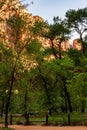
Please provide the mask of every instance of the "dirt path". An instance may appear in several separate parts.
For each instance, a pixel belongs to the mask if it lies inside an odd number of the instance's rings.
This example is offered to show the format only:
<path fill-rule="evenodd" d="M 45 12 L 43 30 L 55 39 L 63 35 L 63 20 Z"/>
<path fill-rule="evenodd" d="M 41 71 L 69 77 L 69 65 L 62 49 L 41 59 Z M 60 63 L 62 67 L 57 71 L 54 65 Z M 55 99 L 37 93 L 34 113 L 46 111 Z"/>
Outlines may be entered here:
<path fill-rule="evenodd" d="M 16 125 L 12 125 L 8 127 L 13 128 L 16 130 L 87 130 L 87 127 L 85 126 L 64 126 L 66 127 L 62 126 L 28 126 Z"/>

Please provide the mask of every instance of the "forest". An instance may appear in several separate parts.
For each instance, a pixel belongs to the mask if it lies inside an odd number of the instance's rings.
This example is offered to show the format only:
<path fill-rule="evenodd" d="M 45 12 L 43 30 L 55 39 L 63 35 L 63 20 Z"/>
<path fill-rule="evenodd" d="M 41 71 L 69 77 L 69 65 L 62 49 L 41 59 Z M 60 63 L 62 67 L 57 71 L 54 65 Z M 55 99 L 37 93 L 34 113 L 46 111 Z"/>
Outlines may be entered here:
<path fill-rule="evenodd" d="M 65 15 L 65 19 L 62 20 L 59 16 L 53 18 L 53 24 L 49 24 L 48 22 L 39 20 L 33 23 L 29 20 L 28 15 L 20 15 L 20 9 L 25 7 L 19 7 L 16 13 L 12 7 L 13 14 L 9 15 L 9 17 L 5 21 L 7 29 L 7 34 L 0 34 L 0 121 L 2 121 L 7 128 L 10 120 L 11 124 L 13 119 L 20 114 L 20 124 L 24 118 L 24 123 L 27 125 L 31 124 L 32 120 L 34 120 L 34 116 L 38 117 L 40 121 L 43 120 L 45 125 L 50 125 L 48 124 L 57 125 L 87 125 L 87 65 L 87 8 L 80 9 L 76 10 L 71 9 L 67 11 Z M 81 49 L 79 50 L 72 47 L 69 48 L 65 51 L 61 49 L 62 42 L 66 42 L 72 36 L 72 32 L 77 32 L 79 36 L 78 42 L 81 46 Z M 41 38 L 45 39 L 51 42 L 48 47 L 44 47 L 39 39 Z M 8 41 L 4 40 L 5 36 L 3 35 L 7 35 Z M 3 0 L 0 4 L 0 10 L 4 3 L 3 4 Z M 3 19 L 0 18 L 0 24 L 3 23 Z M 0 25 L 0 30 L 2 29 Z"/>

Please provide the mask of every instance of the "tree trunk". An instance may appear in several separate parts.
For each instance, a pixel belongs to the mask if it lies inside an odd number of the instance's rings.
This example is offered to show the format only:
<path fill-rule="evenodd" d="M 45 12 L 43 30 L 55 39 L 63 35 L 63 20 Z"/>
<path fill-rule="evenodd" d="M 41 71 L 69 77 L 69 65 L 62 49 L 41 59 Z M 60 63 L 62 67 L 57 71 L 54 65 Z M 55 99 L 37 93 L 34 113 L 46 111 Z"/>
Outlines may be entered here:
<path fill-rule="evenodd" d="M 68 113 L 68 124 L 69 126 L 71 121 L 70 120 L 70 113 Z"/>
<path fill-rule="evenodd" d="M 64 80 L 64 86 L 65 94 L 65 98 L 67 101 L 68 102 L 65 101 L 66 102 L 66 106 L 67 108 L 67 103 L 68 103 L 68 107 L 70 112 L 72 112 L 72 107 L 70 99 L 69 93 L 66 86 L 66 82 Z"/>
<path fill-rule="evenodd" d="M 68 112 L 67 103 L 67 97 L 65 93 L 65 112 L 67 113 Z"/>
<path fill-rule="evenodd" d="M 72 107 L 69 94 L 67 91 L 67 98 L 69 109 L 70 112 L 74 111 L 72 109 Z"/>
<path fill-rule="evenodd" d="M 10 88 L 10 89 L 7 100 L 6 104 L 5 117 L 5 127 L 8 128 L 8 117 L 9 107 L 11 95 L 12 91 L 12 88 L 13 84 Z"/>
<path fill-rule="evenodd" d="M 53 40 L 51 40 L 51 45 L 53 46 L 51 46 L 53 54 L 55 57 L 56 58 L 58 58 L 54 45 Z"/>
<path fill-rule="evenodd" d="M 12 125 L 12 114 L 10 114 L 10 125 Z"/>
<path fill-rule="evenodd" d="M 83 41 L 82 42 L 82 47 L 83 55 L 85 52 L 85 45 Z"/>
<path fill-rule="evenodd" d="M 5 117 L 5 127 L 8 128 L 8 115 L 10 102 L 11 97 L 12 93 L 13 86 L 14 80 L 14 74 L 16 65 L 15 67 L 14 65 L 14 68 L 12 72 L 11 79 L 10 83 L 11 81 L 9 88 L 10 86 L 10 90 L 9 90 L 6 104 Z"/>
<path fill-rule="evenodd" d="M 4 107 L 4 98 L 2 98 L 2 102 L 1 109 L 1 119 L 3 117 Z"/>
<path fill-rule="evenodd" d="M 6 104 L 5 117 L 5 127 L 8 128 L 8 117 L 9 107 L 11 95 L 12 90 L 12 86 L 10 89 L 10 90 L 7 100 Z"/>
<path fill-rule="evenodd" d="M 46 115 L 46 125 L 48 125 L 48 117 L 49 117 L 47 113 Z"/>
<path fill-rule="evenodd" d="M 61 42 L 59 42 L 59 59 L 63 58 L 62 57 L 61 50 Z"/>
<path fill-rule="evenodd" d="M 82 45 L 82 51 L 84 55 L 85 52 L 85 45 L 82 37 L 82 33 L 80 33 L 80 38 Z"/>
<path fill-rule="evenodd" d="M 27 110 L 27 106 L 28 98 L 28 92 L 26 87 L 25 94 L 25 111 L 24 109 L 25 113 L 25 120 L 26 120 L 25 124 L 28 125 L 29 125 L 29 114 Z"/>
<path fill-rule="evenodd" d="M 84 113 L 85 111 L 85 104 L 83 100 L 81 104 L 82 104 L 81 112 Z"/>
<path fill-rule="evenodd" d="M 49 115 L 52 115 L 52 109 L 49 109 Z"/>
<path fill-rule="evenodd" d="M 25 121 L 26 119 L 25 125 L 29 125 L 29 115 L 28 112 L 25 116 Z"/>

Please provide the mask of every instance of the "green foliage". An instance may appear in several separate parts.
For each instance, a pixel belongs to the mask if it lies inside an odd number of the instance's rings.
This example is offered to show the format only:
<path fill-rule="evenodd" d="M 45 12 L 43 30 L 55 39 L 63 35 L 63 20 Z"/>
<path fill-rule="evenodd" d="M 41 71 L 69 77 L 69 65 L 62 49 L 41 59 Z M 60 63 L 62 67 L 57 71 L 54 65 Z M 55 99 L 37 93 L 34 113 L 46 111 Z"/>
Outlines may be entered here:
<path fill-rule="evenodd" d="M 42 21 L 36 21 L 34 25 L 31 30 L 32 30 L 34 36 L 45 36 L 45 34 L 47 31 L 48 30 L 48 26 L 46 22 Z"/>
<path fill-rule="evenodd" d="M 83 109 L 87 110 L 87 58 L 85 53 L 84 55 L 81 51 L 70 49 L 68 52 L 62 53 L 61 46 L 62 41 L 66 41 L 70 33 L 70 29 L 67 27 L 73 28 L 79 33 L 82 39 L 80 39 L 81 43 L 83 40 L 85 44 L 87 44 L 86 37 L 82 37 L 83 33 L 87 31 L 86 27 L 87 19 L 87 8 L 83 9 L 73 10 L 69 10 L 66 14 L 66 18 L 65 22 L 58 17 L 54 17 L 54 23 L 50 25 L 44 22 L 36 22 L 33 28 L 32 28 L 34 40 L 33 41 L 26 39 L 24 41 L 20 41 L 20 37 L 24 32 L 25 27 L 24 26 L 24 22 L 22 18 L 18 16 L 19 17 L 14 16 L 7 20 L 7 24 L 13 29 L 11 34 L 13 42 L 15 41 L 15 46 L 11 50 L 9 47 L 5 47 L 3 43 L 0 43 L 0 69 L 1 67 L 0 74 L 0 109 L 4 111 L 6 104 L 4 103 L 8 103 L 9 105 L 8 107 L 9 113 L 19 113 L 23 114 L 30 113 L 39 113 L 43 112 L 50 115 L 55 114 L 62 113 L 62 117 L 59 117 L 58 120 L 59 122 L 59 119 L 64 121 L 63 123 L 67 124 L 67 114 L 63 116 L 63 112 L 70 113 L 70 104 L 73 111 L 77 112 L 78 111 L 82 111 Z M 52 42 L 52 46 L 49 48 L 42 48 L 41 43 L 36 40 L 37 35 L 48 39 Z M 27 61 L 28 62 L 28 69 L 27 68 L 27 64 L 24 62 L 25 58 L 21 63 L 21 56 L 26 58 L 28 57 Z M 48 61 L 46 58 L 52 55 L 56 55 L 54 59 Z M 54 39 L 60 43 L 56 47 L 53 42 Z M 54 120 L 51 117 L 50 122 Z M 14 93 L 16 89 L 18 93 Z M 10 96 L 9 100 L 6 99 Z M 19 44 L 23 42 L 25 44 Z M 25 67 L 22 65 L 25 63 Z M 33 67 L 34 63 L 36 65 Z M 67 25 L 68 22 L 68 27 Z M 57 120 L 56 121 L 57 124 Z"/>
<path fill-rule="evenodd" d="M 68 52 L 69 57 L 73 60 L 75 65 L 78 66 L 76 65 L 80 65 L 80 59 L 83 59 L 82 56 L 83 58 L 83 55 L 81 51 L 74 49 L 70 49 Z"/>
<path fill-rule="evenodd" d="M 82 25 L 86 26 L 87 14 L 87 8 L 83 8 L 83 9 L 74 10 L 70 10 L 66 12 L 66 17 L 68 21 L 68 24 L 72 27 L 77 27 L 77 29 L 79 25 L 80 25 L 84 26 Z M 86 31 L 86 30 L 85 29 L 85 31 Z"/>
<path fill-rule="evenodd" d="M 86 34 L 87 30 L 87 8 L 83 8 L 83 9 L 74 10 L 70 10 L 66 12 L 66 20 L 69 27 L 72 31 L 76 31 L 78 33 L 80 41 L 82 45 L 82 52 L 85 54 L 86 51 L 84 38 Z"/>
<path fill-rule="evenodd" d="M 27 50 L 29 54 L 36 54 L 37 56 L 38 52 L 40 52 L 41 45 L 42 44 L 37 41 L 37 40 L 33 40 L 29 45 L 28 47 L 27 45 Z"/>
<path fill-rule="evenodd" d="M 13 16 L 7 20 L 7 24 L 16 30 L 14 30 L 15 32 L 18 31 L 19 28 L 23 26 L 23 22 L 22 18 L 18 16 L 17 18 L 15 15 Z"/>
<path fill-rule="evenodd" d="M 57 37 L 58 37 L 60 42 L 64 41 L 68 38 L 67 35 L 69 35 L 70 31 L 66 25 L 67 24 L 63 21 L 59 19 L 58 21 L 57 19 L 55 23 L 55 20 L 53 25 L 49 25 L 49 30 L 46 35 L 46 37 L 51 38 L 49 39 L 53 40 Z M 55 19 L 56 19 L 56 18 L 55 17 Z"/>
<path fill-rule="evenodd" d="M 7 128 L 1 127 L 0 130 L 15 130 L 11 128 Z"/>
<path fill-rule="evenodd" d="M 10 41 L 11 43 L 15 43 L 15 45 L 16 45 L 20 38 L 23 32 L 24 24 L 24 23 L 23 19 L 19 16 L 16 17 L 15 15 L 11 17 L 7 20 L 7 25 L 10 29 L 9 32 L 10 30 L 9 34 L 10 32 Z M 11 41 L 11 39 L 12 39 L 12 40 Z"/>

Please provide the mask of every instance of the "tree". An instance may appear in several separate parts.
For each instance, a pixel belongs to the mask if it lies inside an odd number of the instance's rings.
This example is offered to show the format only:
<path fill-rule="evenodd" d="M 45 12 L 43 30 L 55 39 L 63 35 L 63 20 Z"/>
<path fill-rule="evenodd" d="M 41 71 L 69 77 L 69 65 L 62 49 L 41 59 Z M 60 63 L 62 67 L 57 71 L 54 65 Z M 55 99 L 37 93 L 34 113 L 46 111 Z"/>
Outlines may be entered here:
<path fill-rule="evenodd" d="M 73 97 L 73 101 L 72 105 L 73 103 L 73 107 L 75 110 L 79 110 L 83 112 L 84 112 L 86 107 L 85 102 L 86 104 L 86 87 L 85 89 L 86 85 L 86 75 L 87 75 L 86 73 L 87 69 L 86 65 L 87 63 L 87 59 L 85 55 L 84 56 L 83 52 L 76 50 L 71 49 L 68 53 L 70 58 L 74 61 L 74 66 L 75 64 L 73 72 L 75 74 L 71 77 L 73 78 L 70 80 L 68 85 L 70 90 L 68 91 L 72 91 L 73 95 L 72 97 L 71 95 L 71 100 Z M 76 101 L 77 103 L 77 104 L 75 103 Z"/>
<path fill-rule="evenodd" d="M 40 22 L 40 21 L 35 23 L 35 27 L 34 25 L 33 30 L 34 34 L 38 35 L 47 39 L 51 41 L 49 42 L 50 46 L 50 50 L 52 50 L 52 54 L 56 57 L 54 58 L 58 58 L 61 59 L 63 54 L 62 53 L 61 45 L 63 41 L 67 41 L 69 36 L 70 31 L 69 30 L 66 24 L 63 20 L 59 19 L 59 17 L 54 17 L 54 23 L 50 25 L 48 23 L 44 22 Z"/>
<path fill-rule="evenodd" d="M 83 56 L 83 53 L 80 51 L 76 49 L 72 49 L 72 48 L 67 52 L 69 53 L 67 53 L 70 58 L 74 61 L 75 67 L 79 66 L 81 64 L 80 60 Z"/>
<path fill-rule="evenodd" d="M 84 37 L 87 31 L 87 8 L 82 8 L 84 9 L 72 10 L 70 8 L 70 10 L 66 12 L 66 18 L 68 25 L 72 30 L 73 31 L 77 32 L 79 34 L 79 38 L 82 45 L 82 50 L 84 54 L 86 50 L 85 49 Z"/>
<path fill-rule="evenodd" d="M 43 87 L 45 88 L 45 93 L 46 97 L 45 101 L 47 101 L 48 105 L 46 106 L 48 106 L 47 111 L 51 114 L 52 109 L 56 109 L 55 108 L 53 104 L 58 104 L 54 102 L 53 101 L 51 95 L 51 91 L 53 91 L 52 87 L 53 89 L 54 87 L 54 89 L 59 87 L 60 92 L 61 91 L 60 93 L 64 93 L 64 98 L 66 98 L 66 107 L 67 107 L 67 103 L 68 103 L 69 111 L 71 112 L 72 110 L 70 98 L 69 93 L 66 86 L 67 76 L 64 75 L 65 70 L 64 69 L 62 74 L 61 71 L 60 73 L 61 67 L 60 63 L 61 64 L 63 60 L 62 59 L 63 55 L 61 47 L 61 43 L 64 41 L 66 41 L 70 32 L 68 28 L 67 27 L 66 23 L 57 17 L 58 18 L 54 18 L 54 24 L 52 25 L 47 24 L 46 27 L 46 29 L 43 29 L 44 24 L 40 22 L 40 24 L 36 25 L 36 28 L 40 30 L 37 30 L 36 33 L 37 35 L 39 31 L 40 36 L 43 36 L 45 38 L 50 39 L 50 48 L 44 50 L 45 54 L 44 52 L 45 56 L 46 54 L 48 55 L 53 54 L 55 58 L 58 62 L 55 63 L 55 60 L 51 61 L 46 61 L 48 65 L 46 66 L 48 67 L 43 66 L 44 64 L 40 62 L 40 65 L 39 63 L 38 68 L 40 76 L 39 76 L 42 83 L 44 83 Z M 50 78 L 50 74 L 56 78 L 52 79 Z M 49 68 L 49 67 L 51 65 L 55 67 L 53 68 Z M 59 91 L 57 91 L 52 93 L 55 95 L 57 94 L 55 93 Z M 47 120 L 48 122 L 48 114 L 47 116 Z M 61 59 L 60 62 L 59 64 L 59 59 Z M 58 96 L 59 95 L 60 95 L 58 92 L 57 98 Z M 55 73 L 53 73 L 51 74 L 51 71 Z M 49 71 L 50 73 L 48 77 L 48 75 Z M 33 29 L 35 30 L 35 26 Z M 66 108 L 67 110 L 65 111 L 68 111 L 68 109 Z M 63 89 L 60 90 L 60 88 L 61 88 Z M 50 63 L 53 62 L 53 64 Z M 57 100 L 57 99 L 58 98 L 54 99 Z M 47 124 L 49 122 L 45 123 Z M 65 91 L 66 88 L 66 93 Z M 48 70 L 50 69 L 50 71 Z M 55 71 L 56 69 L 56 73 Z M 46 72 L 46 76 L 45 74 Z M 45 104 L 47 103 L 43 103 Z"/>
<path fill-rule="evenodd" d="M 55 63 L 56 62 L 50 61 L 51 62 L 46 61 L 43 61 L 42 63 L 37 66 L 35 70 L 33 70 L 34 75 L 32 79 L 32 82 L 34 82 L 33 87 L 36 86 L 34 87 L 38 88 L 38 90 L 40 97 L 38 97 L 38 101 L 40 106 L 40 109 L 45 112 L 46 116 L 46 125 L 48 125 L 48 118 L 49 114 L 52 115 L 53 111 L 56 111 L 59 105 L 58 97 L 59 99 L 58 90 L 59 90 L 58 87 L 58 82 L 59 80 L 57 76 L 58 67 L 57 66 Z"/>
<path fill-rule="evenodd" d="M 49 60 L 41 60 L 37 66 L 34 70 L 32 70 L 33 75 L 32 77 L 33 87 L 39 88 L 38 89 L 41 98 L 37 99 L 39 100 L 39 104 L 41 105 L 40 110 L 42 107 L 42 110 L 46 112 L 46 124 L 48 124 L 49 120 L 48 120 L 49 115 L 53 115 L 51 114 L 55 112 L 61 112 L 59 111 L 66 112 L 72 112 L 72 104 L 69 91 L 68 90 L 67 85 L 67 81 L 72 78 L 73 72 L 73 61 L 69 58 L 67 57 L 66 59 L 66 57 L 62 59 L 56 59 L 48 61 Z"/>
<path fill-rule="evenodd" d="M 32 90 L 38 95 L 34 97 L 37 97 L 38 102 L 37 103 L 39 106 L 39 111 L 45 111 L 46 117 L 46 124 L 48 124 L 48 115 L 53 113 L 51 112 L 58 108 L 56 107 L 60 104 L 56 101 L 58 101 L 58 93 L 57 89 L 58 85 L 57 87 L 58 79 L 56 70 L 57 72 L 58 70 L 57 65 L 55 61 L 49 61 L 49 63 L 46 59 L 45 61 L 45 50 L 41 50 L 41 44 L 35 41 L 32 42 L 34 43 L 31 43 L 29 47 L 27 47 L 29 54 L 30 55 L 34 57 L 33 59 L 33 61 L 35 57 L 36 63 L 36 67 L 31 69 L 30 71 L 31 75 Z M 54 92 L 55 94 L 57 96 L 54 96 Z M 54 99 L 56 102 L 56 103 L 53 101 Z M 49 73 L 50 71 L 50 75 Z M 42 91 L 43 89 L 43 93 Z"/>
<path fill-rule="evenodd" d="M 73 76 L 71 81 L 68 82 L 68 89 L 70 93 L 72 102 L 73 110 L 76 111 L 84 113 L 86 109 L 87 105 L 86 106 L 87 100 L 87 88 L 86 90 L 87 81 L 86 83 L 87 75 L 86 73 L 75 73 L 77 74 L 73 74 L 75 75 Z"/>
<path fill-rule="evenodd" d="M 4 49 L 1 48 L 1 54 L 4 56 L 2 62 L 3 63 L 5 64 L 5 62 L 7 66 L 6 66 L 7 68 L 10 67 L 8 72 L 7 74 L 8 76 L 6 80 L 6 84 L 8 87 L 8 91 L 6 100 L 5 113 L 5 127 L 8 127 L 8 115 L 9 109 L 12 93 L 12 91 L 15 85 L 15 83 L 20 72 L 24 69 L 23 66 L 22 62 L 23 62 L 22 58 L 25 53 L 25 49 L 30 43 L 32 39 L 32 33 L 31 35 L 29 29 L 31 28 L 30 21 L 26 20 L 25 22 L 25 17 L 27 20 L 27 16 L 25 15 L 23 16 L 18 14 L 18 12 L 17 12 L 12 16 L 8 18 L 6 22 L 7 22 L 8 42 L 7 46 L 4 45 L 4 43 L 3 43 Z M 4 59 L 4 63 L 3 61 Z"/>

